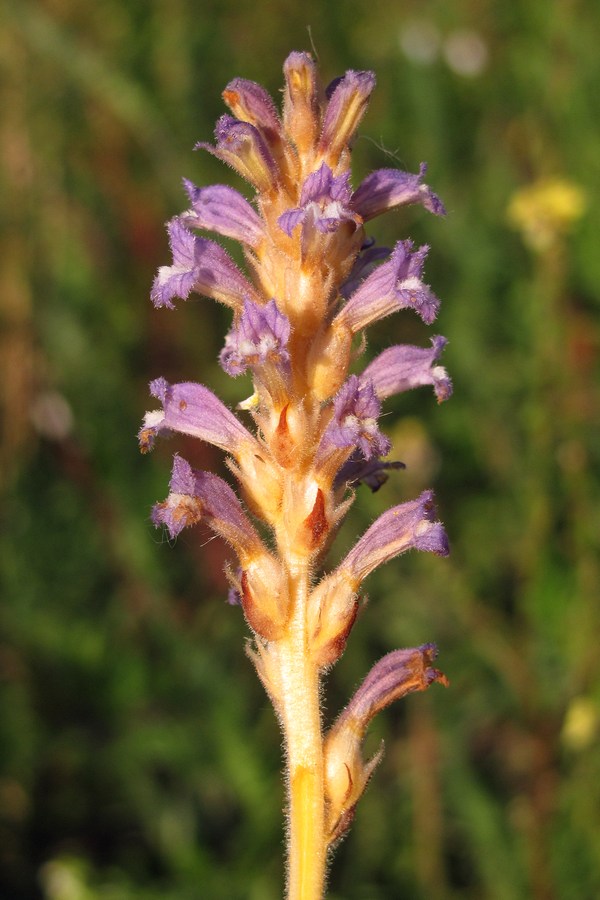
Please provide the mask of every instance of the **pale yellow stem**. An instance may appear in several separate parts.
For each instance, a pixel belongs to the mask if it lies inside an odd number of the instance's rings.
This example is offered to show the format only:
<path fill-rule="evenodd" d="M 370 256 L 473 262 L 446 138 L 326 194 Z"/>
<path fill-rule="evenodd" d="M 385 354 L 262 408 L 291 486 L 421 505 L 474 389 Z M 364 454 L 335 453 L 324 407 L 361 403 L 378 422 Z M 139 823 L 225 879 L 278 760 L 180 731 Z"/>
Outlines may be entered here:
<path fill-rule="evenodd" d="M 308 573 L 305 565 L 303 571 L 297 571 L 291 586 L 294 594 L 293 613 L 287 636 L 279 642 L 277 652 L 281 682 L 281 712 L 288 768 L 288 900 L 319 900 L 323 897 L 327 848 L 325 838 L 323 745 L 321 728 L 319 696 L 319 673 L 308 652 L 306 629 L 306 602 L 308 587 Z"/>

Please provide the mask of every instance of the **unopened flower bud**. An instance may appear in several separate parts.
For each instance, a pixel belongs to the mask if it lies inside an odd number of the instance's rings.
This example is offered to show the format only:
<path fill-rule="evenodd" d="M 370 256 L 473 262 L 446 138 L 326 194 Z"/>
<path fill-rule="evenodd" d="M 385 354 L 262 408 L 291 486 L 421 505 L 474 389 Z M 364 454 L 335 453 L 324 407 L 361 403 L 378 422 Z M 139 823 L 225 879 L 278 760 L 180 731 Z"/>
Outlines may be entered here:
<path fill-rule="evenodd" d="M 196 145 L 196 149 L 204 149 L 231 166 L 258 190 L 267 192 L 274 188 L 279 180 L 279 173 L 274 159 L 264 139 L 257 128 L 247 122 L 241 121 L 225 114 L 219 120 L 215 131 L 216 147 L 201 141 Z"/>
<path fill-rule="evenodd" d="M 366 110 L 370 96 L 375 86 L 376 80 L 373 72 L 349 70 L 345 75 L 335 82 L 324 117 L 322 130 L 319 140 L 319 149 L 322 156 L 332 169 L 336 167 L 341 153 L 349 144 Z"/>
<path fill-rule="evenodd" d="M 284 72 L 286 81 L 283 118 L 285 130 L 301 155 L 305 155 L 314 145 L 317 135 L 319 107 L 318 97 L 319 89 L 316 65 L 308 53 L 300 52 L 292 52 L 284 63 Z"/>

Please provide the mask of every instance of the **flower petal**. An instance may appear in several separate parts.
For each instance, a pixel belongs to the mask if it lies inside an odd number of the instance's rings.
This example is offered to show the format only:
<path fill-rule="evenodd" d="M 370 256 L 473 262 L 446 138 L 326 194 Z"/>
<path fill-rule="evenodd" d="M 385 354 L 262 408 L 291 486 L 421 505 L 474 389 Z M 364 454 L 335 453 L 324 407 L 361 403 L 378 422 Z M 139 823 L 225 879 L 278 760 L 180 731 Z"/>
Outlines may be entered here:
<path fill-rule="evenodd" d="M 332 418 L 323 436 L 318 455 L 322 456 L 330 448 L 349 448 L 358 447 L 366 459 L 376 456 L 386 455 L 390 448 L 389 440 L 378 430 L 377 421 L 381 411 L 381 406 L 372 386 L 366 381 L 362 384 L 356 375 L 352 375 L 342 386 L 334 399 Z"/>
<path fill-rule="evenodd" d="M 294 228 L 301 222 L 305 224 L 305 229 L 326 233 L 335 231 L 342 223 L 349 221 L 354 222 L 355 226 L 361 224 L 361 219 L 349 206 L 350 197 L 349 172 L 335 178 L 330 168 L 324 162 L 318 170 L 310 174 L 305 180 L 302 187 L 299 206 L 286 211 L 278 219 L 278 226 L 290 236 Z"/>

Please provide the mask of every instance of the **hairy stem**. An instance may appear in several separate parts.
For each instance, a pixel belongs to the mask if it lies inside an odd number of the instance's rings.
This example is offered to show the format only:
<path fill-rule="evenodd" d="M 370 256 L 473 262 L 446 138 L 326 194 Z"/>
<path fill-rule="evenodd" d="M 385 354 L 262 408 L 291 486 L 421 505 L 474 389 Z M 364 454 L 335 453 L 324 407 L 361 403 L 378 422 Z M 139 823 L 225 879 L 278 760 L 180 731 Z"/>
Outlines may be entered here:
<path fill-rule="evenodd" d="M 282 690 L 281 709 L 287 760 L 288 796 L 288 900 L 321 900 L 324 889 L 326 854 L 324 799 L 323 743 L 321 729 L 319 693 L 319 674 L 307 646 L 306 623 L 306 601 L 308 586 L 308 571 L 300 572 L 293 580 L 294 606 L 287 637 L 279 643 L 278 652 Z"/>

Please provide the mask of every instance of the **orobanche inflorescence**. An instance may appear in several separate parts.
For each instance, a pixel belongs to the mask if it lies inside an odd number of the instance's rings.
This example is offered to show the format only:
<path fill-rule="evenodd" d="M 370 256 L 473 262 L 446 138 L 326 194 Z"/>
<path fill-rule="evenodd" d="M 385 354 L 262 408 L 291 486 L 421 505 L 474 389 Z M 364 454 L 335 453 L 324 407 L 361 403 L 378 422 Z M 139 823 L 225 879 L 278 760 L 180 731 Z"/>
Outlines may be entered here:
<path fill-rule="evenodd" d="M 361 748 L 364 731 L 374 715 L 394 699 L 445 679 L 433 666 L 434 644 L 394 651 L 378 661 L 331 729 L 323 735 L 320 711 L 320 677 L 342 654 L 359 608 L 361 583 L 377 566 L 412 548 L 447 555 L 447 537 L 436 517 L 431 491 L 381 514 L 334 570 L 322 573 L 327 552 L 360 482 L 376 490 L 399 463 L 383 461 L 391 446 L 378 424 L 382 403 L 389 395 L 430 384 L 440 402 L 451 394 L 451 381 L 438 361 L 446 339 L 433 336 L 430 348 L 401 344 L 388 347 L 357 375 L 348 370 L 363 352 L 365 328 L 398 310 L 411 309 L 428 324 L 434 322 L 440 302 L 422 278 L 428 248 L 403 239 L 392 249 L 378 247 L 365 234 L 365 223 L 387 210 L 416 202 L 438 216 L 445 213 L 441 201 L 424 182 L 425 164 L 416 175 L 389 168 L 374 171 L 352 189 L 350 145 L 376 83 L 372 72 L 350 71 L 323 90 L 311 55 L 294 51 L 284 63 L 285 85 L 281 116 L 268 93 L 256 83 L 237 77 L 222 92 L 232 115 L 223 115 L 216 124 L 215 143 L 198 145 L 235 169 L 256 191 L 252 204 L 228 185 L 199 188 L 185 180 L 189 209 L 168 224 L 173 265 L 160 268 L 151 291 L 155 306 L 171 308 L 194 292 L 229 305 L 234 318 L 218 361 L 231 377 L 250 370 L 255 390 L 234 415 L 207 387 L 193 382 L 170 384 L 160 377 L 149 386 L 160 408 L 147 413 L 140 435 L 141 449 L 149 451 L 159 433 L 180 432 L 212 443 L 224 451 L 238 490 L 213 473 L 197 471 L 176 454 L 168 498 L 153 508 L 153 523 L 165 526 L 171 536 L 202 520 L 232 545 L 240 566 L 230 570 L 231 594 L 241 605 L 254 638 L 249 654 L 280 719 L 285 739 L 288 774 L 288 896 L 305 900 L 322 896 L 327 851 L 348 829 L 354 808 L 380 756 L 364 761 Z M 244 273 L 221 246 L 202 233 L 213 232 L 241 242 L 246 263 Z"/>

